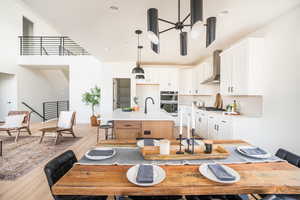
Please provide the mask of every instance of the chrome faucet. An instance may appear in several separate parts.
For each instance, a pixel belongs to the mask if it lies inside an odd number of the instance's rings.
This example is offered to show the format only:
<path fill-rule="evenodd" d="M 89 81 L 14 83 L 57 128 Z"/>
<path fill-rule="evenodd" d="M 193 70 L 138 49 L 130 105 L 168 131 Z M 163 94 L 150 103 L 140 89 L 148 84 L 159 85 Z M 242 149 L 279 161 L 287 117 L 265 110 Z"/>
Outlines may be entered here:
<path fill-rule="evenodd" d="M 145 100 L 145 102 L 144 113 L 147 114 L 147 100 L 150 99 L 151 99 L 153 105 L 154 103 L 155 105 L 154 100 L 152 97 L 147 97 Z"/>

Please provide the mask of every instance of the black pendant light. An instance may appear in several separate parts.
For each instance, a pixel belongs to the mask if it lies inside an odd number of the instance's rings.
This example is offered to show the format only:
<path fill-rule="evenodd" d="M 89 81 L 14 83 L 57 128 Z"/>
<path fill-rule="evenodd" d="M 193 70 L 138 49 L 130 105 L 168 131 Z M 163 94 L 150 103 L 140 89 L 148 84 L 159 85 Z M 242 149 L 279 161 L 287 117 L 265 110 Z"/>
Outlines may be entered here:
<path fill-rule="evenodd" d="M 157 46 L 159 43 L 159 35 L 158 18 L 158 10 L 155 8 L 149 8 L 147 12 L 147 25 L 148 37 L 152 43 L 156 44 Z"/>
<path fill-rule="evenodd" d="M 138 49 L 137 54 L 137 59 L 136 66 L 133 68 L 132 73 L 137 75 L 136 76 L 137 79 L 145 79 L 141 77 L 144 77 L 144 70 L 140 67 L 141 51 L 141 49 L 144 47 L 140 45 L 139 38 L 140 34 L 142 34 L 142 31 L 140 30 L 136 30 L 135 32 L 138 36 L 138 42 L 137 51 Z M 139 78 L 137 78 L 138 75 L 143 75 L 143 76 L 139 76 Z"/>
<path fill-rule="evenodd" d="M 183 31 L 185 27 L 191 27 L 191 38 L 195 38 L 199 37 L 203 26 L 207 26 L 206 33 L 207 36 L 206 41 L 206 48 L 215 40 L 216 34 L 216 17 L 211 17 L 207 19 L 207 24 L 203 24 L 203 0 L 190 0 L 190 13 L 185 17 L 181 19 L 181 3 L 180 5 L 181 0 L 178 0 L 178 18 L 176 22 L 172 22 L 164 19 L 158 18 L 158 11 L 156 8 L 152 8 L 148 9 L 147 14 L 147 25 L 148 37 L 151 42 L 151 48 L 157 55 L 160 51 L 160 34 L 169 31 L 173 29 L 180 31 L 180 53 L 183 57 L 187 55 L 187 32 Z M 171 25 L 171 27 L 164 29 L 166 30 L 159 31 L 159 21 L 163 22 L 167 24 Z M 189 17 L 190 19 L 190 24 L 185 24 Z"/>
<path fill-rule="evenodd" d="M 180 35 L 180 53 L 182 56 L 186 56 L 187 54 L 187 32 L 181 32 Z"/>
<path fill-rule="evenodd" d="M 143 74 L 139 74 L 134 77 L 137 79 L 145 79 L 145 76 Z"/>
<path fill-rule="evenodd" d="M 203 23 L 203 0 L 190 0 L 191 20 L 191 36 L 192 38 L 196 38 L 200 36 L 201 31 Z"/>
<path fill-rule="evenodd" d="M 160 50 L 160 45 L 159 44 L 155 44 L 151 42 L 151 48 L 155 53 L 159 54 Z"/>
<path fill-rule="evenodd" d="M 207 47 L 215 40 L 216 36 L 216 17 L 209 17 L 208 19 L 207 17 L 206 27 L 207 25 L 206 36 L 206 47 Z"/>

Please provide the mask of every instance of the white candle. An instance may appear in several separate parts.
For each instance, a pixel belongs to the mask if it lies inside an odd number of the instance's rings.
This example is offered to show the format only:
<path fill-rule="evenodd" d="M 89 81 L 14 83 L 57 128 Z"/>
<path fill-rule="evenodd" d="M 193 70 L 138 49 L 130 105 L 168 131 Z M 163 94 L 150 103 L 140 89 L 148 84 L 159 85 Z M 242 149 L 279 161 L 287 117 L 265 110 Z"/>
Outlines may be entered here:
<path fill-rule="evenodd" d="M 190 139 L 190 116 L 188 116 L 187 123 L 187 138 Z"/>
<path fill-rule="evenodd" d="M 183 113 L 181 109 L 180 114 L 180 135 L 182 135 L 183 127 L 182 128 L 183 124 Z"/>
<path fill-rule="evenodd" d="M 192 129 L 195 129 L 195 120 L 194 109 L 194 105 L 192 102 Z"/>
<path fill-rule="evenodd" d="M 160 154 L 163 155 L 169 155 L 170 153 L 170 141 L 168 140 L 160 140 Z"/>

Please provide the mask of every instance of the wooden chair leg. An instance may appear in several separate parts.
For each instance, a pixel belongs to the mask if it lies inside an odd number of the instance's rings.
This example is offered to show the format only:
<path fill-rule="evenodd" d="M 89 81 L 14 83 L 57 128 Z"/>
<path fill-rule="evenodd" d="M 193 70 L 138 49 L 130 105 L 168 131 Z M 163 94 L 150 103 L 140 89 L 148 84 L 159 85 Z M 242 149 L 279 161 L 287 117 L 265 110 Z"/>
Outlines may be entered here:
<path fill-rule="evenodd" d="M 76 136 L 74 132 L 73 131 L 72 129 L 71 131 L 71 135 L 72 133 L 73 138 L 76 138 Z"/>
<path fill-rule="evenodd" d="M 19 136 L 21 132 L 20 129 L 18 129 L 17 134 L 15 138 L 15 143 L 19 142 L 18 141 Z"/>
<path fill-rule="evenodd" d="M 97 130 L 97 145 L 99 143 L 99 139 L 100 129 L 98 125 Z"/>
<path fill-rule="evenodd" d="M 109 129 L 105 128 L 105 139 L 108 140 L 108 130 Z"/>
<path fill-rule="evenodd" d="M 26 128 L 26 129 L 29 135 L 33 135 L 32 134 L 29 127 Z"/>
<path fill-rule="evenodd" d="M 58 143 L 59 138 L 60 134 L 59 132 L 56 132 L 55 145 L 59 144 Z"/>
<path fill-rule="evenodd" d="M 43 140 L 45 133 L 43 130 L 42 135 L 39 142 L 41 144 Z"/>
<path fill-rule="evenodd" d="M 12 136 L 9 130 L 6 131 L 9 136 Z"/>

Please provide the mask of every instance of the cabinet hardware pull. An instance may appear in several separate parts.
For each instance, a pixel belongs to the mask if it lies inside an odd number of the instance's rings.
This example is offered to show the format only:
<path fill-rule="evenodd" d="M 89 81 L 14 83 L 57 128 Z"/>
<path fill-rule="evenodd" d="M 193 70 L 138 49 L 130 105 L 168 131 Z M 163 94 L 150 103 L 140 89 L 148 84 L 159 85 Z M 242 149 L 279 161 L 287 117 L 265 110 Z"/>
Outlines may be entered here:
<path fill-rule="evenodd" d="M 228 91 L 230 94 L 230 87 L 228 87 Z"/>
<path fill-rule="evenodd" d="M 128 124 L 123 125 L 126 127 L 130 127 L 132 125 Z"/>

